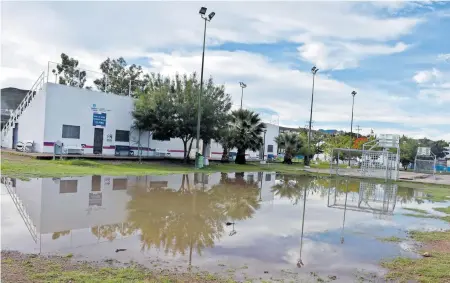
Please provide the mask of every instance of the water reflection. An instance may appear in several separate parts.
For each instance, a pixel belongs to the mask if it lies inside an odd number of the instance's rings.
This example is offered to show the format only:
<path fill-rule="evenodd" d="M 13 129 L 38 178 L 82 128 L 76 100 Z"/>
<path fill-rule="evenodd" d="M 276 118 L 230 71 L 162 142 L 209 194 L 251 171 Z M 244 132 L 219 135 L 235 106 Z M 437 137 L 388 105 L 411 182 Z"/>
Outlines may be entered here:
<path fill-rule="evenodd" d="M 406 205 L 424 206 L 415 200 L 417 192 L 394 185 L 346 179 L 329 179 L 256 172 L 248 173 L 186 174 L 182 175 L 127 177 L 99 176 L 73 177 L 57 179 L 33 179 L 26 181 L 3 178 L 2 194 L 2 207 L 13 221 L 2 221 L 2 248 L 15 249 L 27 252 L 62 253 L 70 252 L 92 258 L 112 257 L 125 260 L 133 260 L 146 264 L 149 258 L 159 257 L 189 268 L 195 264 L 210 270 L 217 269 L 219 260 L 226 260 L 226 265 L 247 265 L 252 267 L 247 271 L 259 275 L 268 269 L 271 277 L 281 270 L 294 269 L 293 273 L 306 274 L 314 272 L 352 273 L 351 269 L 361 266 L 376 269 L 377 263 L 383 257 L 397 255 L 403 252 L 399 247 L 377 241 L 376 237 L 396 235 L 412 227 L 436 227 L 440 225 L 437 220 L 427 219 L 422 222 L 396 214 L 399 206 Z M 117 248 L 126 248 L 127 252 L 115 253 Z M 18 216 L 23 222 L 16 221 Z"/>

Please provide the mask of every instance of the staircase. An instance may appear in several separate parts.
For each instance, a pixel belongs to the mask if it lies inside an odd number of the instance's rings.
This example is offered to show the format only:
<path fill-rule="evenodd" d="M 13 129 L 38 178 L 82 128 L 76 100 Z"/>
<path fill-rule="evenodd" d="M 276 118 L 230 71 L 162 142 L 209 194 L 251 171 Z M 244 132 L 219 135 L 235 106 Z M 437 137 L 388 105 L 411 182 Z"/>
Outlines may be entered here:
<path fill-rule="evenodd" d="M 9 132 L 14 126 L 23 112 L 28 106 L 31 102 L 39 90 L 43 90 L 42 89 L 44 85 L 46 76 L 45 77 L 45 72 L 42 72 L 27 94 L 21 102 L 16 110 L 12 112 L 8 121 L 3 128 L 1 132 L 1 140 L 3 145 L 4 141 L 4 140 Z"/>

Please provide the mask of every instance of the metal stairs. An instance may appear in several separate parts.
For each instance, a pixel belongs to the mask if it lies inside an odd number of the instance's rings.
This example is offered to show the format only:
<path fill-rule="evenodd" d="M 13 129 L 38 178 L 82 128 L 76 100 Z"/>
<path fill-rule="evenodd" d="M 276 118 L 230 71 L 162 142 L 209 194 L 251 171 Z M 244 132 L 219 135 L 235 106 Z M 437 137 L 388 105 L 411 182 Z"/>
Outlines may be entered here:
<path fill-rule="evenodd" d="M 16 110 L 12 112 L 10 118 L 1 131 L 1 136 L 2 146 L 3 144 L 5 139 L 10 130 L 14 127 L 20 116 L 23 112 L 29 105 L 39 90 L 42 90 L 43 87 L 45 82 L 46 82 L 45 78 L 46 78 L 45 72 L 42 72 L 38 79 L 35 82 L 32 87 L 24 98 L 19 105 Z"/>

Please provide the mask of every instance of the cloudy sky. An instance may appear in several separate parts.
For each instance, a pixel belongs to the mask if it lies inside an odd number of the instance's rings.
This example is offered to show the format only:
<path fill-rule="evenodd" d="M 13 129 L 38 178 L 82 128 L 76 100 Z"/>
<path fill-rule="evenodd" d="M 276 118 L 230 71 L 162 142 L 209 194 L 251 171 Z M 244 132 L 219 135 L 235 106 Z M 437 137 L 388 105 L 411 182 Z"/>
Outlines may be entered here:
<path fill-rule="evenodd" d="M 240 80 L 248 85 L 244 94 L 244 106 L 269 115 L 279 115 L 280 124 L 288 126 L 304 126 L 309 118 L 312 78 L 310 70 L 314 63 L 320 70 L 316 78 L 313 119 L 315 129 L 331 129 L 350 130 L 352 98 L 350 93 L 356 89 L 354 126 L 359 125 L 365 134 L 372 128 L 378 133 L 397 133 L 420 137 L 440 138 L 450 140 L 450 25 L 450 2 L 255 2 L 186 2 L 65 2 L 1 2 L 1 87 L 30 88 L 41 72 L 47 69 L 47 61 L 59 61 L 59 55 L 63 52 L 79 60 L 82 68 L 98 71 L 99 64 L 108 57 L 115 58 L 122 56 L 130 63 L 141 64 L 146 70 L 168 74 L 200 71 L 203 23 L 198 13 L 199 7 L 204 6 L 217 14 L 207 27 L 207 48 L 205 58 L 205 76 L 212 76 L 217 83 L 224 84 L 237 106 L 240 102 Z"/>

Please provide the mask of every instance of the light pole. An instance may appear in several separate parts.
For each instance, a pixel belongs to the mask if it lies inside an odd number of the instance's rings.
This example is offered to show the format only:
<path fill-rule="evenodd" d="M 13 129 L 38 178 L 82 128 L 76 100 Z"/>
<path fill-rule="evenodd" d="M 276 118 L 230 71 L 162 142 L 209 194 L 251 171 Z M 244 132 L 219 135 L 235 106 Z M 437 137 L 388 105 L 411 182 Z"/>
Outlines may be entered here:
<path fill-rule="evenodd" d="M 242 88 L 241 96 L 241 100 L 240 109 L 242 109 L 243 100 L 243 96 L 244 88 L 248 87 L 247 86 L 245 83 L 241 82 L 239 83 L 241 88 Z"/>
<path fill-rule="evenodd" d="M 263 130 L 264 134 L 263 143 L 263 154 L 262 159 L 264 162 L 265 152 L 265 148 L 266 150 L 265 145 L 265 139 L 267 130 L 265 130 L 267 129 Z"/>
<path fill-rule="evenodd" d="M 200 132 L 201 112 L 201 99 L 203 92 L 203 78 L 204 62 L 205 46 L 206 34 L 206 30 L 207 22 L 211 21 L 214 16 L 215 16 L 215 12 L 211 12 L 208 16 L 204 16 L 206 15 L 207 8 L 202 6 L 199 12 L 199 13 L 204 21 L 205 21 L 204 26 L 203 48 L 202 57 L 201 75 L 200 88 L 200 92 L 198 98 L 198 112 L 197 123 L 196 144 L 196 167 L 198 163 L 199 151 Z"/>
<path fill-rule="evenodd" d="M 307 159 L 307 164 L 305 165 L 309 165 L 310 163 L 309 156 L 311 137 L 311 132 L 312 114 L 313 108 L 314 90 L 315 76 L 317 72 L 319 69 L 314 66 L 313 66 L 311 70 L 312 75 L 313 74 L 312 93 L 311 101 L 310 116 L 309 123 L 308 142 L 308 148 Z"/>
<path fill-rule="evenodd" d="M 353 123 L 353 116 L 354 104 L 354 100 L 357 93 L 356 91 L 352 91 L 352 101 L 353 99 L 352 106 L 352 110 L 351 121 L 351 125 L 350 142 L 350 146 L 349 148 L 350 150 L 353 144 L 353 133 L 352 129 Z M 350 153 L 348 166 L 350 166 L 351 156 L 351 151 Z"/>

